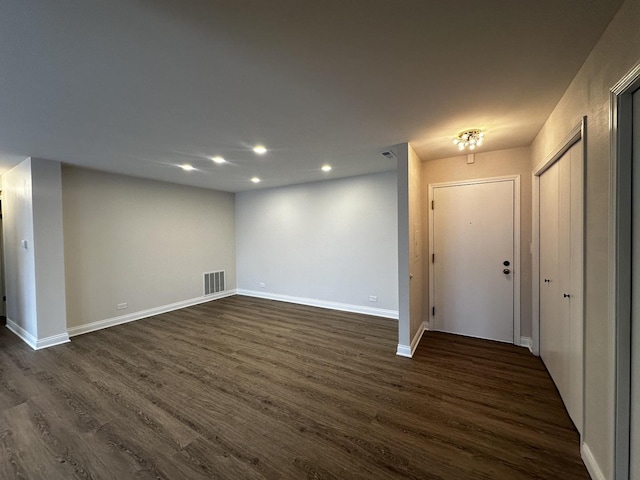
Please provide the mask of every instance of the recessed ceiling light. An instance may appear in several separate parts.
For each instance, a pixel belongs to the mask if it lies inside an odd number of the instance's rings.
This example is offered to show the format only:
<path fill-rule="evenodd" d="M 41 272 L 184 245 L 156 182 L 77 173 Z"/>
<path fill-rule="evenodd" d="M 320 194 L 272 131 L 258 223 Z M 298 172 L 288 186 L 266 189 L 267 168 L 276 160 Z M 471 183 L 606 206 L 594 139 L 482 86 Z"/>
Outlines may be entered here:
<path fill-rule="evenodd" d="M 254 183 L 259 183 L 261 181 L 260 178 L 256 177 L 254 177 L 250 180 Z"/>
<path fill-rule="evenodd" d="M 331 165 L 326 164 L 321 167 L 321 170 L 324 172 L 328 172 L 332 170 L 332 169 Z"/>
<path fill-rule="evenodd" d="M 195 170 L 195 169 L 196 168 L 189 164 L 185 164 L 181 165 L 181 168 L 186 171 L 190 171 Z"/>
<path fill-rule="evenodd" d="M 226 161 L 223 157 L 219 156 L 216 156 L 211 158 L 212 161 L 217 164 L 222 164 L 226 162 Z"/>
<path fill-rule="evenodd" d="M 257 154 L 261 155 L 266 153 L 267 151 L 267 149 L 262 145 L 256 145 L 253 149 L 253 151 Z"/>

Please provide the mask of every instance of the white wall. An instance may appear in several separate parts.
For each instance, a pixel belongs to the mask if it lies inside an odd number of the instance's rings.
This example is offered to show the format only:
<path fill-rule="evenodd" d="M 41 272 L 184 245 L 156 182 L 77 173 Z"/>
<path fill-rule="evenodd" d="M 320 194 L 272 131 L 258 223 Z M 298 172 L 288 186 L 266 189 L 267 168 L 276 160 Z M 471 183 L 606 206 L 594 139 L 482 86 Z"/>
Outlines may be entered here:
<path fill-rule="evenodd" d="M 6 316 L 9 325 L 14 324 L 36 339 L 38 335 L 37 324 L 35 266 L 32 197 L 31 159 L 27 159 L 3 175 L 3 226 L 6 290 Z M 22 248 L 21 243 L 25 239 L 27 243 L 27 249 Z"/>
<path fill-rule="evenodd" d="M 410 283 L 410 333 L 411 343 L 415 349 L 425 327 L 427 318 L 425 313 L 428 308 L 423 306 L 423 298 L 428 296 L 428 277 L 424 276 L 425 259 L 429 255 L 424 253 L 425 235 L 426 229 L 421 216 L 426 204 L 426 193 L 422 178 L 422 162 L 411 146 L 407 145 L 408 150 L 409 172 L 409 265 Z"/>
<path fill-rule="evenodd" d="M 72 334 L 88 331 L 87 325 L 96 322 L 111 323 L 125 315 L 125 320 L 138 318 L 146 313 L 154 313 L 163 307 L 182 305 L 203 300 L 203 272 L 226 270 L 227 291 L 236 288 L 235 261 L 235 210 L 233 194 L 106 173 L 68 166 L 62 170 L 68 325 Z M 128 303 L 127 309 L 117 310 L 117 304 Z"/>
<path fill-rule="evenodd" d="M 40 159 L 32 158 L 32 199 L 34 230 L 35 274 L 37 292 L 36 296 L 38 316 L 38 339 L 54 337 L 60 335 L 66 337 L 67 328 L 66 321 L 65 284 L 62 202 L 61 163 Z"/>
<path fill-rule="evenodd" d="M 396 316 L 398 311 L 396 173 L 390 172 L 237 194 L 236 201 L 238 290 L 243 293 L 388 316 Z M 371 295 L 379 297 L 377 302 L 368 301 Z"/>
<path fill-rule="evenodd" d="M 583 116 L 587 115 L 586 150 L 586 179 L 585 204 L 586 208 L 585 283 L 585 412 L 583 457 L 594 478 L 612 479 L 614 474 L 615 356 L 615 319 L 610 316 L 608 289 L 609 285 L 609 249 L 612 242 L 609 226 L 611 203 L 610 193 L 611 145 L 609 116 L 610 100 L 610 89 L 640 60 L 640 0 L 627 0 L 620 9 L 561 99 L 532 145 L 532 165 L 536 165 L 557 148 L 562 140 L 580 121 Z"/>
<path fill-rule="evenodd" d="M 428 296 L 424 288 L 428 286 L 424 281 L 423 241 L 424 229 L 421 213 L 423 209 L 423 193 L 421 173 L 422 168 L 420 159 L 409 144 L 405 143 L 394 146 L 398 159 L 397 183 L 398 201 L 398 254 L 399 274 L 398 278 L 399 290 L 399 312 L 398 345 L 397 354 L 402 356 L 411 357 L 422 335 L 424 324 L 423 297 Z"/>
<path fill-rule="evenodd" d="M 4 255 L 6 264 L 7 322 L 9 327 L 35 349 L 67 341 L 63 243 L 61 188 L 61 163 L 32 158 L 26 160 L 4 175 L 3 200 Z"/>
<path fill-rule="evenodd" d="M 467 165 L 467 155 L 427 161 L 422 163 L 422 179 L 425 190 L 429 184 L 447 182 L 460 181 L 509 175 L 520 175 L 520 280 L 521 284 L 520 301 L 521 336 L 530 339 L 532 330 L 531 324 L 532 306 L 532 258 L 530 248 L 532 240 L 532 210 L 531 153 L 528 147 L 485 152 L 475 154 L 475 163 Z M 422 210 L 425 238 L 428 238 L 429 221 L 428 223 L 429 207 L 424 200 Z M 428 292 L 428 279 L 429 263 L 424 264 L 425 288 Z M 424 241 L 424 257 L 428 256 L 429 248 L 428 241 Z M 428 296 L 424 295 L 424 310 L 428 310 Z"/>
<path fill-rule="evenodd" d="M 410 218 L 409 207 L 410 167 L 408 144 L 400 144 L 395 146 L 397 157 L 397 168 L 398 242 L 397 257 L 398 269 L 399 313 L 397 354 L 408 357 L 412 356 L 411 347 L 411 299 L 410 276 L 411 257 L 410 246 Z"/>

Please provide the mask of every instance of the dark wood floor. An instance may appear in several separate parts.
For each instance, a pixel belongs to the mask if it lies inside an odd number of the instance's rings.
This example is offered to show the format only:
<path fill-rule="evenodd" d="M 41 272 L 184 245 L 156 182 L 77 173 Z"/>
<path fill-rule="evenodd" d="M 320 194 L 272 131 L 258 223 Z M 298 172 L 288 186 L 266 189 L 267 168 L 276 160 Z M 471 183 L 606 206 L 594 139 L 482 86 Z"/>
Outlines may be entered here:
<path fill-rule="evenodd" d="M 0 478 L 7 479 L 288 479 L 589 479 L 579 456 L 578 437 L 541 362 L 523 348 L 436 333 L 426 333 L 413 360 L 395 357 L 397 323 L 390 320 L 236 296 L 74 338 L 69 344 L 34 352 L 6 329 L 0 332 Z"/>

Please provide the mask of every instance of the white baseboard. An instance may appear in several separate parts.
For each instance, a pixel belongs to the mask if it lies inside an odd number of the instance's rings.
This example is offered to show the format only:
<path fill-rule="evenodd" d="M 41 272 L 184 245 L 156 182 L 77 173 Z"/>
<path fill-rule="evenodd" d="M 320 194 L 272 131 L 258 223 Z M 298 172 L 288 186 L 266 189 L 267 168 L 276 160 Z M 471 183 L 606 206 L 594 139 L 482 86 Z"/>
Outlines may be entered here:
<path fill-rule="evenodd" d="M 15 334 L 34 350 L 42 349 L 69 342 L 70 341 L 69 336 L 66 332 L 64 333 L 39 339 L 33 336 L 32 334 L 25 330 L 19 325 L 7 317 L 7 328 Z"/>
<path fill-rule="evenodd" d="M 521 337 L 520 340 L 520 346 L 524 347 L 529 349 L 531 353 L 533 353 L 532 346 L 532 338 L 530 337 Z"/>
<path fill-rule="evenodd" d="M 584 463 L 592 479 L 593 480 L 606 480 L 606 478 L 599 466 L 588 445 L 584 441 L 581 446 L 581 456 Z"/>
<path fill-rule="evenodd" d="M 6 327 L 21 339 L 32 348 L 35 350 L 37 345 L 37 339 L 27 331 L 17 324 L 10 319 L 6 317 L 6 323 L 7 321 Z"/>
<path fill-rule="evenodd" d="M 396 355 L 405 357 L 412 358 L 413 355 L 424 333 L 424 332 L 428 330 L 428 326 L 425 320 L 421 325 L 413 338 L 410 346 L 398 344 Z"/>
<path fill-rule="evenodd" d="M 36 350 L 50 347 L 70 342 L 69 336 L 67 332 L 45 338 L 37 340 Z"/>
<path fill-rule="evenodd" d="M 340 303 L 293 296 L 238 289 L 236 294 L 247 296 L 304 305 L 362 314 L 394 319 L 398 320 L 398 311 L 382 309 L 356 305 Z"/>
<path fill-rule="evenodd" d="M 234 295 L 236 294 L 236 290 L 230 290 L 217 294 L 204 296 L 191 299 L 153 308 L 124 315 L 69 328 L 68 333 L 71 337 L 138 320 L 184 308 Z"/>
<path fill-rule="evenodd" d="M 407 345 L 398 344 L 397 349 L 396 355 L 399 356 L 410 358 L 412 357 L 411 347 Z"/>

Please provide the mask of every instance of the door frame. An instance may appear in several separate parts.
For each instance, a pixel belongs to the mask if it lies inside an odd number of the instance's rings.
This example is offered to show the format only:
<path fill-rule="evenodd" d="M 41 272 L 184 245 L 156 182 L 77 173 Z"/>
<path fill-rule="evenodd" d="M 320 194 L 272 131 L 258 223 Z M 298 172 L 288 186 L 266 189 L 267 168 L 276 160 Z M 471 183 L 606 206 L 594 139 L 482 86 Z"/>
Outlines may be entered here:
<path fill-rule="evenodd" d="M 513 210 L 514 214 L 513 223 L 513 277 L 513 345 L 521 345 L 520 304 L 520 245 L 521 241 L 520 224 L 520 175 L 502 176 L 460 181 L 445 182 L 428 184 L 428 198 L 427 207 L 429 214 L 429 259 L 433 258 L 434 250 L 434 211 L 431 207 L 434 195 L 434 189 L 438 188 L 510 181 L 513 182 Z M 429 265 L 429 307 L 427 324 L 430 330 L 434 328 L 434 320 L 433 311 L 435 299 L 435 278 L 434 265 L 432 261 L 428 261 Z"/>
<path fill-rule="evenodd" d="M 615 85 L 611 88 L 610 101 L 611 148 L 609 234 L 612 240 L 609 245 L 609 324 L 614 331 L 611 337 L 615 343 L 613 347 L 615 354 L 615 401 L 614 476 L 616 480 L 629 479 L 631 454 L 630 456 L 631 378 L 631 310 L 632 212 L 633 186 L 632 177 L 633 155 L 633 132 L 632 128 L 633 110 L 633 92 L 640 88 L 640 63 L 633 68 Z"/>
<path fill-rule="evenodd" d="M 546 158 L 534 167 L 532 177 L 532 204 L 533 208 L 532 223 L 532 335 L 532 351 L 535 355 L 540 356 L 540 177 L 547 170 L 577 143 L 581 141 L 581 164 L 580 181 L 577 187 L 580 201 L 576 218 L 578 225 L 581 261 L 579 263 L 579 272 L 572 272 L 572 291 L 578 290 L 582 304 L 578 305 L 582 326 L 582 390 L 581 394 L 582 410 L 580 441 L 582 446 L 585 418 L 585 338 L 585 323 L 584 306 L 585 300 L 584 289 L 585 257 L 585 207 L 585 196 L 586 161 L 586 117 L 583 117 L 579 123 L 574 127 L 555 150 Z M 572 221 L 574 220 L 572 211 Z"/>

